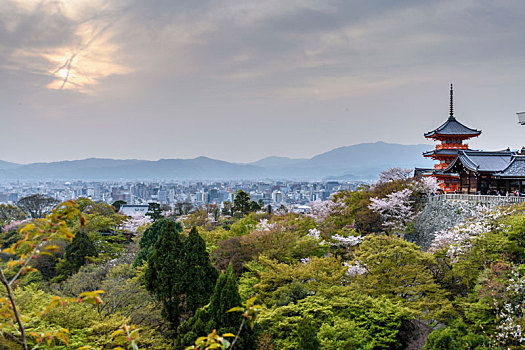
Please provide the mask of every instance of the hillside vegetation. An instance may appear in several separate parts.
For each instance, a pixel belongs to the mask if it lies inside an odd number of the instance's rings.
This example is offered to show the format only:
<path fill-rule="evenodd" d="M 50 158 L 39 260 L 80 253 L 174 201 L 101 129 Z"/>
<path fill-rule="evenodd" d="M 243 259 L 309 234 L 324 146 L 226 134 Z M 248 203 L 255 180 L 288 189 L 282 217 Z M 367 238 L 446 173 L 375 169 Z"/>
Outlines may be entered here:
<path fill-rule="evenodd" d="M 415 183 L 403 169 L 392 169 L 383 173 L 377 184 L 351 192 L 339 192 L 327 201 L 312 203 L 312 212 L 306 215 L 287 212 L 286 208 L 260 208 L 243 193 L 237 194 L 236 201 L 221 211 L 200 209 L 184 216 L 161 216 L 155 213 L 145 219 L 122 217 L 112 206 L 82 198 L 56 207 L 46 218 L 26 219 L 21 209 L 0 204 L 2 232 L 0 303 L 0 348 L 5 349 L 275 349 L 520 349 L 524 347 L 525 269 L 525 206 L 486 207 L 467 205 L 461 214 L 464 219 L 430 233 L 418 231 L 416 221 L 420 215 L 434 215 L 421 198 L 434 192 L 437 184 L 429 179 Z"/>

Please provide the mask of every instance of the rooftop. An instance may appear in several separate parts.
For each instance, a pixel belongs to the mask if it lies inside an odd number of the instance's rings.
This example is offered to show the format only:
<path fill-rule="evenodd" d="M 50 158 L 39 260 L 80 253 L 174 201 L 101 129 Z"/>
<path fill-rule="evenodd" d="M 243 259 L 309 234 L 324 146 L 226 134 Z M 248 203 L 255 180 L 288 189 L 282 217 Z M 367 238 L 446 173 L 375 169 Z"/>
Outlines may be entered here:
<path fill-rule="evenodd" d="M 465 168 L 471 171 L 480 172 L 500 172 L 507 168 L 516 154 L 515 152 L 509 150 L 499 151 L 485 151 L 463 150 L 458 151 L 458 157 L 444 170 L 449 173 L 457 162 L 461 162 Z"/>
<path fill-rule="evenodd" d="M 449 117 L 446 122 L 434 130 L 426 133 L 423 135 L 427 138 L 438 138 L 441 136 L 461 136 L 469 138 L 478 136 L 481 134 L 481 130 L 472 129 L 457 121 L 454 116 L 453 103 L 453 87 L 451 83 L 450 94 L 450 113 Z"/>

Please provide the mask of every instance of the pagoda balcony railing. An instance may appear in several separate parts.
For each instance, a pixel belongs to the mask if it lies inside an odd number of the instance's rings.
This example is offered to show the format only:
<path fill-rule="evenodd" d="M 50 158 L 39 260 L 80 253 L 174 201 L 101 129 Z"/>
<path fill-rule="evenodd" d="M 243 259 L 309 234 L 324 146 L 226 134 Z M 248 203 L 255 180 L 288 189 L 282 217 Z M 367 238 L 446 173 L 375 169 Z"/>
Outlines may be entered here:
<path fill-rule="evenodd" d="M 446 144 L 446 143 L 444 144 L 440 144 L 436 145 L 436 149 L 438 150 L 443 149 L 468 149 L 468 144 L 450 144 L 452 143 Z"/>
<path fill-rule="evenodd" d="M 439 163 L 434 165 L 434 169 L 439 170 L 445 169 L 447 168 L 449 164 L 447 163 Z"/>
<path fill-rule="evenodd" d="M 508 196 L 486 195 L 462 194 L 451 194 L 447 193 L 447 194 L 436 195 L 423 198 L 421 199 L 426 202 L 443 201 L 456 201 L 477 202 L 482 204 L 485 203 L 494 203 L 509 204 L 520 203 L 525 202 L 525 196 Z"/>

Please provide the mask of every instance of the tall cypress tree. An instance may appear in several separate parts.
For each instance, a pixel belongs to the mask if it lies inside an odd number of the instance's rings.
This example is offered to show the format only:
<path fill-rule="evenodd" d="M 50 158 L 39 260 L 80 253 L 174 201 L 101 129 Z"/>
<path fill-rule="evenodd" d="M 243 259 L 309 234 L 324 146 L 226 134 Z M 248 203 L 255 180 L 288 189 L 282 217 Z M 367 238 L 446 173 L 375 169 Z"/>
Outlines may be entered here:
<path fill-rule="evenodd" d="M 169 220 L 162 230 L 161 234 L 155 243 L 151 254 L 148 258 L 148 264 L 145 275 L 146 288 L 153 293 L 157 300 L 162 301 L 162 314 L 165 319 L 169 321 L 172 329 L 176 329 L 180 323 L 182 311 L 181 309 L 183 300 L 184 288 L 181 277 L 182 273 L 181 266 L 181 256 L 182 244 L 179 233 L 181 230 L 180 226 Z"/>
<path fill-rule="evenodd" d="M 156 221 L 149 227 L 145 230 L 139 242 L 140 248 L 133 266 L 141 265 L 147 260 L 148 256 L 152 253 L 154 245 L 160 236 L 163 230 L 167 225 L 169 219 L 161 219 Z M 175 223 L 177 231 L 181 231 L 182 229 L 178 223 Z"/>
<path fill-rule="evenodd" d="M 218 277 L 218 271 L 211 264 L 208 252 L 206 250 L 206 244 L 194 226 L 190 232 L 188 237 L 185 241 L 182 253 L 181 270 L 183 274 L 182 279 L 183 283 L 183 287 L 186 292 L 186 297 L 184 302 L 186 312 L 192 314 L 200 307 L 204 306 L 208 303 L 213 292 L 214 287 Z"/>
<path fill-rule="evenodd" d="M 148 257 L 148 265 L 145 272 L 146 288 L 154 294 L 157 300 L 161 301 L 163 305 L 162 313 L 165 319 L 169 321 L 173 330 L 179 326 L 181 320 L 193 315 L 196 310 L 209 302 L 217 278 L 218 272 L 211 264 L 204 240 L 199 235 L 196 228 L 192 229 L 187 239 L 183 242 L 180 237 L 181 225 L 172 221 L 167 221 L 154 245 L 151 253 Z"/>
<path fill-rule="evenodd" d="M 187 345 L 192 345 L 198 337 L 207 335 L 216 329 L 218 334 L 231 333 L 236 334 L 242 322 L 242 314 L 238 312 L 228 312 L 231 308 L 242 305 L 235 276 L 231 263 L 226 272 L 221 274 L 218 279 L 211 297 L 209 304 L 202 308 L 198 309 L 194 316 L 182 323 L 177 330 L 178 337 L 176 341 L 176 349 L 184 349 Z M 241 333 L 240 338 L 236 344 L 236 348 L 248 350 L 256 347 L 252 340 L 253 336 L 249 325 L 245 325 Z"/>

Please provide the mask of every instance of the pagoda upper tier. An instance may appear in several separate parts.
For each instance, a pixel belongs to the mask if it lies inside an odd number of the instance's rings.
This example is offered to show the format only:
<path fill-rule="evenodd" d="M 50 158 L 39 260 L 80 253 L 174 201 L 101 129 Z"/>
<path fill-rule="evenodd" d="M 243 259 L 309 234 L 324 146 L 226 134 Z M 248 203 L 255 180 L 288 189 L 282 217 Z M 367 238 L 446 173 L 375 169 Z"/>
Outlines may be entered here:
<path fill-rule="evenodd" d="M 457 121 L 454 116 L 450 116 L 447 121 L 436 129 L 432 131 L 426 133 L 423 135 L 427 138 L 431 138 L 437 140 L 454 138 L 455 139 L 467 139 L 481 135 L 481 131 L 474 129 L 468 127 Z"/>
<path fill-rule="evenodd" d="M 426 133 L 423 135 L 427 138 L 444 141 L 447 140 L 449 141 L 454 140 L 465 140 L 470 138 L 479 136 L 482 131 L 474 129 L 468 127 L 457 121 L 454 116 L 453 101 L 453 89 L 451 84 L 450 95 L 450 113 L 449 117 L 446 122 L 434 130 Z M 458 147 L 458 148 L 462 149 L 462 147 Z"/>

